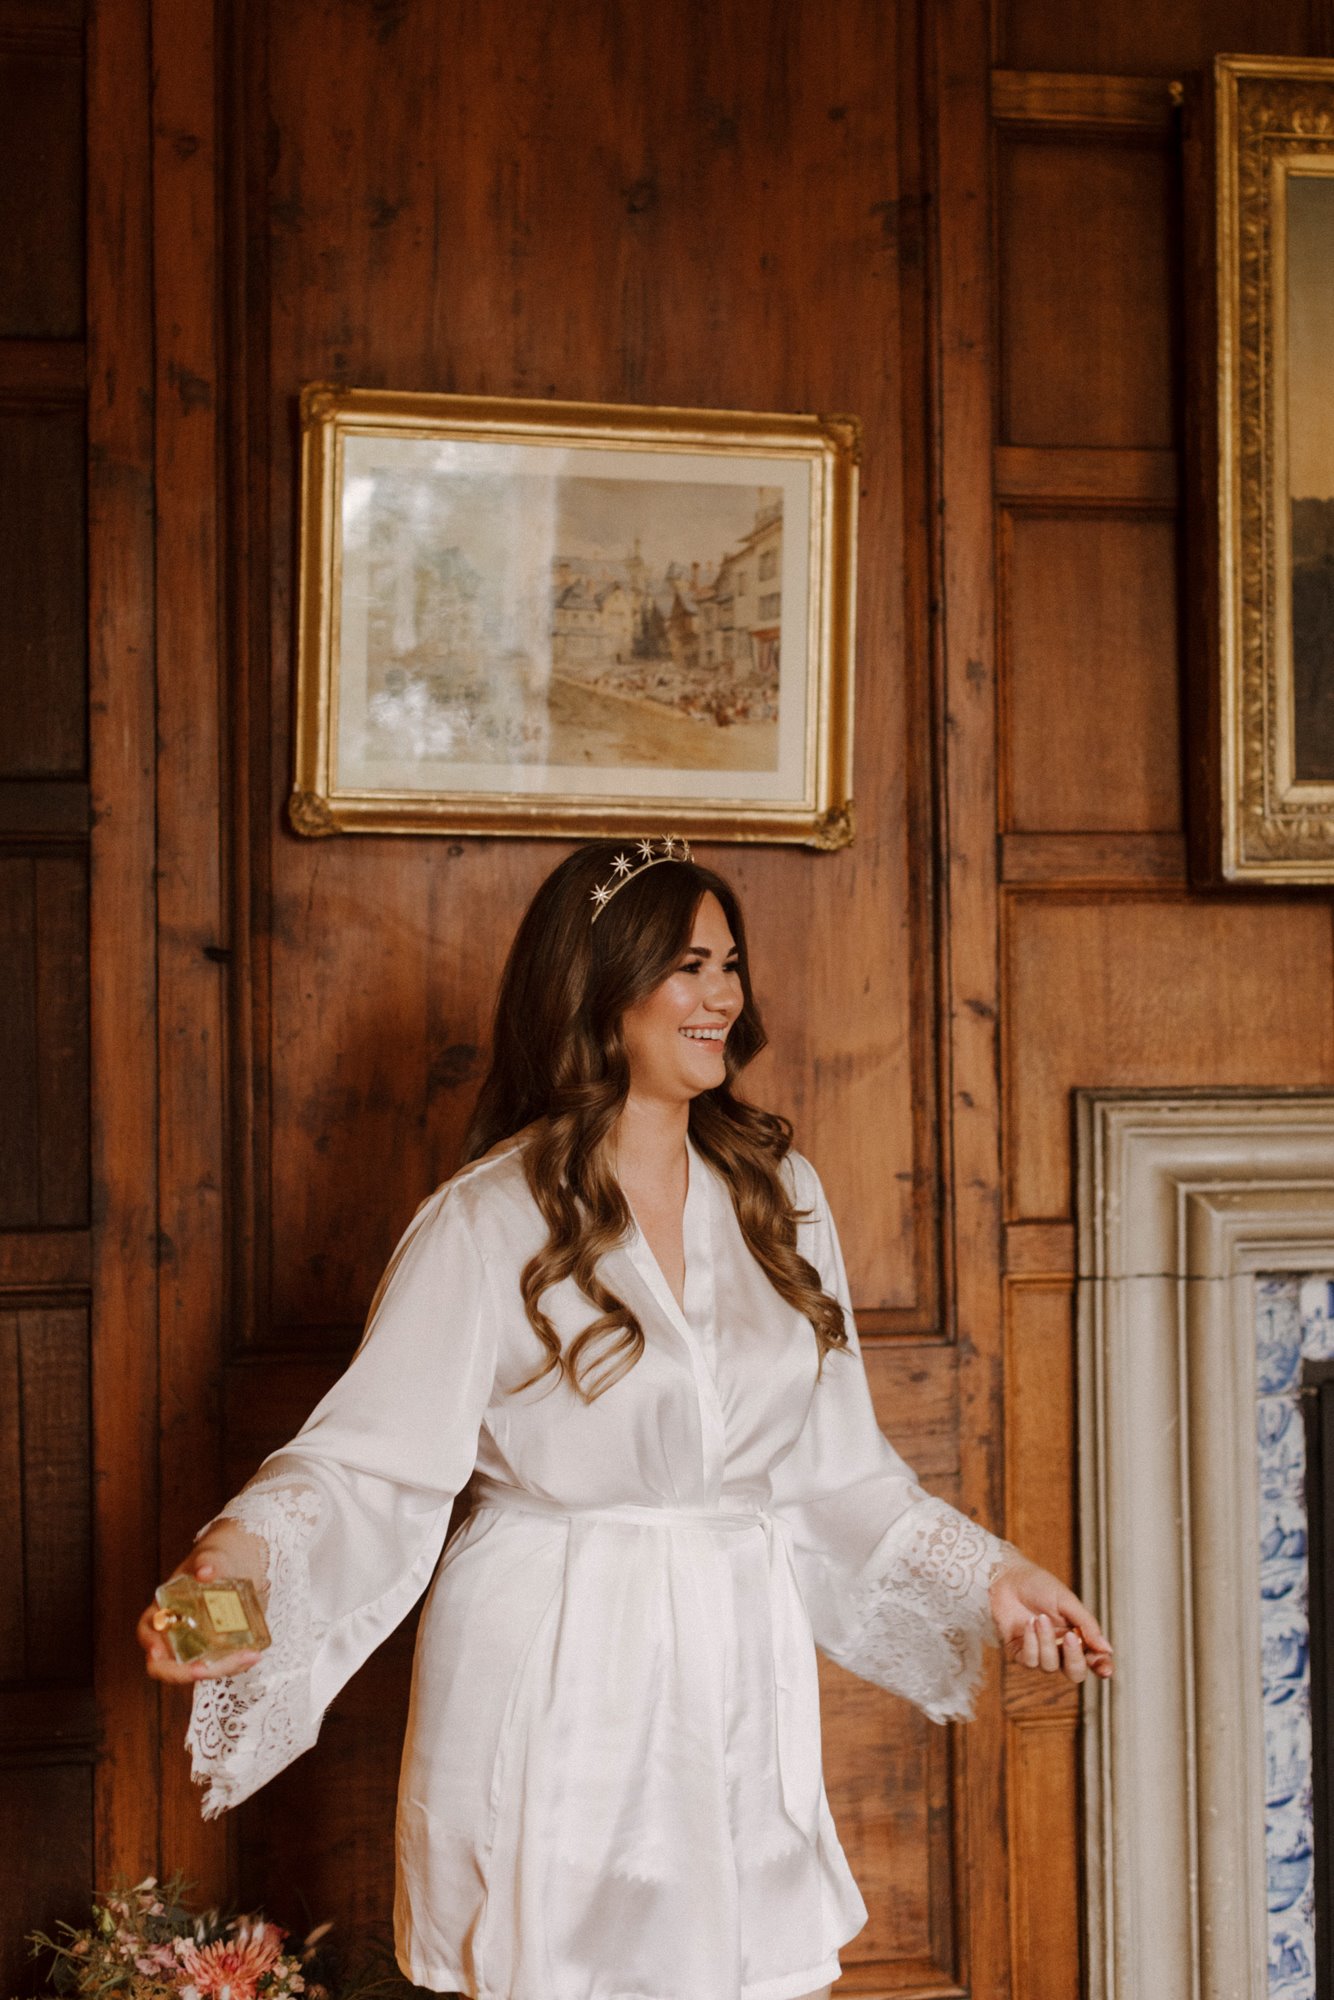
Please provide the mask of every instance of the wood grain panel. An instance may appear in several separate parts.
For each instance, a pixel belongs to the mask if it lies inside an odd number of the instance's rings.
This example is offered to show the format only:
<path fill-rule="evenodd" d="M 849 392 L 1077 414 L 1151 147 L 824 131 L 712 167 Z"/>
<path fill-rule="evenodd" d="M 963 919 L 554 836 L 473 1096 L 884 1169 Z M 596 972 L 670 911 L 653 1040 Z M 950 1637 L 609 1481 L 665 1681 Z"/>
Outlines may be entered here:
<path fill-rule="evenodd" d="M 1024 1553 L 1065 1579 L 1075 1578 L 1074 1472 L 1075 1460 L 1074 1333 L 1071 1286 L 1067 1283 L 1010 1281 L 1006 1288 L 1006 1369 L 1007 1391 L 1006 1477 L 1006 1534 Z"/>
<path fill-rule="evenodd" d="M 23 1311 L 19 1316 L 19 1360 L 21 1385 L 26 1654 L 26 1677 L 39 1683 L 81 1685 L 90 1676 L 91 1584 L 90 1540 L 91 1526 L 90 1429 L 88 1329 L 86 1311 L 70 1310 Z"/>
<path fill-rule="evenodd" d="M 1153 74 L 1166 77 L 1207 63 L 1215 52 L 1240 50 L 1294 55 L 1309 47 L 1309 15 L 1301 0 L 1188 0 L 1166 0 L 1156 7 L 1145 0 L 1097 0 L 1071 8 L 1056 0 L 1002 0 L 996 14 L 996 60 L 1016 68 Z"/>
<path fill-rule="evenodd" d="M 911 1708 L 822 1659 L 820 1673 L 826 1786 L 841 1839 L 857 1860 L 857 1879 L 870 1916 L 867 1926 L 840 1954 L 844 1970 L 839 1992 L 898 1992 L 918 1985 L 926 1974 L 949 1987 L 954 1940 L 940 1920 L 950 1912 L 950 1857 L 938 1833 L 949 1814 L 949 1769 L 945 1734 Z"/>
<path fill-rule="evenodd" d="M 28 1688 L 12 1687 L 0 1689 L 0 1762 L 93 1762 L 96 1750 L 96 1706 L 91 1688 L 47 1687 Z"/>
<path fill-rule="evenodd" d="M 24 340 L 0 338 L 0 400 L 21 402 L 80 401 L 86 386 L 86 356 L 83 341 Z"/>
<path fill-rule="evenodd" d="M 1077 1716 L 1048 1721 L 1012 1722 L 1007 1732 L 1011 1780 L 1010 1861 L 1014 1893 L 1012 1920 L 1014 1994 L 1026 2000 L 1070 2000 L 1079 1990 L 1080 1940 L 1078 1843 L 1073 1833 L 1079 1822 Z"/>
<path fill-rule="evenodd" d="M 0 336 L 67 338 L 80 334 L 83 320 L 83 82 L 78 39 L 59 37 L 46 47 L 0 38 L 0 288 Z"/>
<path fill-rule="evenodd" d="M 79 38 L 87 13 L 87 0 L 0 0 L 0 39 L 11 47 L 16 45 L 58 47 L 68 54 L 77 52 Z"/>
<path fill-rule="evenodd" d="M 1030 503 L 1145 506 L 1170 511 L 1176 507 L 1179 485 L 1179 455 L 1176 451 L 1123 448 L 1079 448 L 1012 446 L 999 447 L 995 454 L 995 484 L 998 498 Z"/>
<path fill-rule="evenodd" d="M 18 1684 L 26 1673 L 23 1523 L 23 1451 L 18 1312 L 0 1312 L 0 1683 Z"/>
<path fill-rule="evenodd" d="M 1075 516 L 1022 511 L 1001 516 L 1002 739 L 1005 779 L 1003 825 L 1014 831 L 1158 832 L 1180 829 L 1181 801 L 1174 522 L 1169 518 L 1084 512 Z"/>
<path fill-rule="evenodd" d="M 1167 138 L 1173 135 L 1175 112 L 1171 85 L 1159 78 L 997 69 L 991 76 L 991 105 L 993 118 L 999 123 L 1078 129 L 1098 133 L 1145 131 Z"/>
<path fill-rule="evenodd" d="M 89 1220 L 89 1083 L 88 865 L 85 853 L 39 855 L 33 870 L 35 932 L 37 940 L 35 975 L 36 1060 L 41 1112 L 38 1131 L 40 1222 L 51 1229 L 84 1226 Z"/>
<path fill-rule="evenodd" d="M 84 862 L 57 855 L 0 857 L 0 1067 L 7 1081 L 0 1100 L 0 1227 L 72 1226 L 88 1220 L 88 1063 L 86 869 Z"/>
<path fill-rule="evenodd" d="M 997 157 L 999 327 L 1000 331 L 1000 442 L 1010 445 L 1165 448 L 1174 442 L 1170 334 L 1172 178 L 1170 154 L 1158 147 L 1083 143 L 1002 136 Z"/>
<path fill-rule="evenodd" d="M 34 1293 L 54 1291 L 65 1295 L 87 1292 L 90 1269 L 90 1243 L 87 1229 L 54 1230 L 0 1231 L 0 1291 Z"/>
<path fill-rule="evenodd" d="M 8 1082 L 0 1097 L 0 1227 L 14 1227 L 40 1220 L 39 1139 L 36 1052 L 36 958 L 34 883 L 35 862 L 30 859 L 0 857 L 0 1067 Z"/>
<path fill-rule="evenodd" d="M 49 1991 L 44 1978 L 45 1965 L 33 1963 L 28 1956 L 27 1933 L 40 1928 L 54 1935 L 60 1922 L 86 1922 L 89 1889 L 93 1878 L 92 1773 L 86 1761 L 11 1767 L 0 1772 L 0 1849 L 6 1860 L 0 1879 L 0 1990 L 15 1995 Z"/>
<path fill-rule="evenodd" d="M 87 1312 L 83 1309 L 31 1308 L 0 1313 L 0 1610 L 0 1679 L 15 1685 L 86 1686 L 90 1676 L 90 1428 Z"/>
<path fill-rule="evenodd" d="M 887 1345 L 868 1341 L 863 1347 L 866 1369 L 880 1425 L 924 1482 L 938 1489 L 956 1482 L 960 1471 L 958 1351 L 953 1344 L 896 1342 Z"/>
<path fill-rule="evenodd" d="M 1016 1219 L 1070 1215 L 1070 1092 L 1081 1087 L 1310 1086 L 1334 1081 L 1334 969 L 1328 906 L 1316 901 L 1079 899 L 1016 893 L 1010 903 L 1006 929 L 1007 1213 Z"/>
<path fill-rule="evenodd" d="M 6 689 L 5 727 L 0 736 L 0 777 L 81 777 L 85 774 L 87 728 L 84 421 L 81 409 L 62 404 L 18 406 L 0 401 L 0 598 L 6 613 L 0 624 L 0 674 Z"/>
<path fill-rule="evenodd" d="M 571 13 L 529 0 L 522 39 L 546 49 L 541 65 L 516 63 L 514 22 L 471 6 L 440 36 L 432 9 L 394 11 L 378 28 L 364 11 L 285 10 L 268 16 L 270 92 L 279 163 L 272 190 L 272 701 L 254 721 L 272 755 L 271 823 L 286 791 L 290 694 L 291 399 L 302 381 L 333 376 L 367 383 L 763 408 L 855 409 L 866 429 L 862 546 L 886 553 L 862 569 L 857 848 L 839 857 L 765 850 L 709 853 L 739 882 L 751 918 L 774 1051 L 753 1087 L 796 1118 L 800 1140 L 824 1167 L 845 1232 L 857 1302 L 924 1329 L 935 1321 L 935 1150 L 929 1033 L 929 869 L 909 877 L 906 827 L 929 796 L 920 639 L 905 630 L 901 576 L 900 397 L 921 421 L 922 396 L 900 376 L 899 265 L 918 225 L 900 195 L 894 78 L 900 57 L 895 12 L 862 1 L 826 19 L 784 8 L 776 68 L 756 66 L 756 22 L 741 9 L 702 11 L 685 0 L 629 18 L 603 6 Z M 279 835 L 272 852 L 271 1014 L 256 1025 L 269 1087 L 271 1230 L 283 1248 L 256 1323 L 286 1341 L 348 1319 L 422 1195 L 452 1169 L 485 1044 L 487 1012 L 505 946 L 527 898 L 563 850 L 543 845 L 346 840 L 314 844 Z M 903 1108 L 892 1118 L 865 1115 L 884 1101 Z"/>
<path fill-rule="evenodd" d="M 0 840 L 29 848 L 37 844 L 62 844 L 76 851 L 89 829 L 88 786 L 77 780 L 33 779 L 0 779 Z"/>
<path fill-rule="evenodd" d="M 1008 1661 L 1002 1664 L 1000 1677 L 1003 1709 L 1007 1719 L 1036 1718 L 1049 1722 L 1059 1719 L 1071 1721 L 1079 1714 L 1081 1693 L 1062 1677 L 1035 1672 Z"/>
<path fill-rule="evenodd" d="M 1083 833 L 1024 834 L 1006 834 L 1001 841 L 1001 875 L 1007 885 L 1046 884 L 1051 886 L 1123 888 L 1134 885 L 1152 887 L 1167 884 L 1183 889 L 1187 886 L 1186 840 L 1183 834 L 1119 834 Z"/>
<path fill-rule="evenodd" d="M 1005 1270 L 1008 1277 L 1072 1277 L 1076 1268 L 1074 1224 L 1062 1222 L 1015 1222 L 1007 1225 L 1005 1232 Z"/>

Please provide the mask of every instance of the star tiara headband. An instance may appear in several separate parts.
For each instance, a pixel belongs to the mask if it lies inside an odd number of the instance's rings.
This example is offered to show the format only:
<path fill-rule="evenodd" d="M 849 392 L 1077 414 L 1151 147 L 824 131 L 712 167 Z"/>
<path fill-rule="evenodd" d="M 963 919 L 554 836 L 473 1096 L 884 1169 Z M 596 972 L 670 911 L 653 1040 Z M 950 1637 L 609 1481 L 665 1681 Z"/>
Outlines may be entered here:
<path fill-rule="evenodd" d="M 614 857 L 611 876 L 592 890 L 591 897 L 594 907 L 590 923 L 595 924 L 609 902 L 621 888 L 651 867 L 670 861 L 689 862 L 692 858 L 689 844 L 684 838 L 668 835 L 656 840 L 647 837 L 634 844 L 638 860 L 633 860 L 629 852 L 621 852 Z"/>

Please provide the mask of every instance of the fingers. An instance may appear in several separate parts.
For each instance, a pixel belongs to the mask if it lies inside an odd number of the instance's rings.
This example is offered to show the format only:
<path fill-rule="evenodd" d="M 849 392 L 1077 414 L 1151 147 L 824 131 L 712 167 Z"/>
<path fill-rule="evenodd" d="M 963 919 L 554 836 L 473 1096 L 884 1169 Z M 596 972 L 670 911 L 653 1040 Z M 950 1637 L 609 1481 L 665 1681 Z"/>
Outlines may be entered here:
<path fill-rule="evenodd" d="M 1097 1620 L 1081 1605 L 1079 1609 L 1080 1615 L 1073 1621 L 1079 1629 L 1086 1651 L 1110 1656 L 1113 1650 Z"/>
<path fill-rule="evenodd" d="M 253 1650 L 240 1650 L 214 1660 L 178 1661 L 163 1636 L 152 1628 L 150 1609 L 140 1620 L 137 1635 L 146 1652 L 146 1669 L 150 1677 L 169 1684 L 192 1685 L 197 1681 L 225 1677 L 246 1671 L 262 1658 L 262 1654 Z"/>
<path fill-rule="evenodd" d="M 252 1650 L 237 1651 L 215 1660 L 179 1661 L 172 1651 L 164 1635 L 153 1622 L 158 1606 L 155 1601 L 145 1609 L 136 1626 L 136 1638 L 146 1655 L 146 1671 L 150 1677 L 168 1684 L 191 1685 L 200 1680 L 225 1677 L 243 1672 L 261 1660 L 262 1653 Z M 173 1574 L 177 1576 L 187 1575 L 206 1583 L 218 1573 L 216 1563 L 205 1547 L 194 1549 Z"/>
<path fill-rule="evenodd" d="M 1099 1622 L 1076 1595 L 1054 1575 L 1031 1563 L 1000 1572 L 991 1584 L 993 1616 L 1008 1657 L 1028 1667 L 1048 1672 L 1059 1672 L 1078 1685 L 1091 1674 L 1105 1681 L 1113 1676 L 1113 1650 Z"/>
<path fill-rule="evenodd" d="M 1031 1615 L 1008 1641 L 1005 1649 L 1008 1656 L 1025 1667 L 1049 1673 L 1060 1673 L 1074 1685 L 1080 1685 L 1092 1674 L 1101 1679 L 1110 1679 L 1113 1671 L 1111 1652 L 1104 1639 L 1099 1650 L 1087 1646 L 1082 1631 L 1074 1625 L 1060 1626 L 1045 1612 Z"/>
<path fill-rule="evenodd" d="M 1089 1670 L 1101 1678 L 1111 1678 L 1113 1671 L 1113 1649 L 1098 1621 L 1078 1599 L 1074 1599 L 1070 1609 L 1070 1624 L 1079 1636 Z"/>

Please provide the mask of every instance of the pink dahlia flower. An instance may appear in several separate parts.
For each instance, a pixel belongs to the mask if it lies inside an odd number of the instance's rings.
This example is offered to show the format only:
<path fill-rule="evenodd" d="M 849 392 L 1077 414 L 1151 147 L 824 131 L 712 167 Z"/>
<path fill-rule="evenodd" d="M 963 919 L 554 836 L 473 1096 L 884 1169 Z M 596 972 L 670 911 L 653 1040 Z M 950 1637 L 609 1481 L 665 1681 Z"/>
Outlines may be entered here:
<path fill-rule="evenodd" d="M 240 1926 L 232 1940 L 221 1940 L 202 1948 L 191 1944 L 181 1956 L 180 1965 L 186 1981 L 202 1996 L 214 1996 L 214 2000 L 255 2000 L 258 1984 L 277 1959 L 285 1933 L 277 1926 L 269 1923 Z"/>

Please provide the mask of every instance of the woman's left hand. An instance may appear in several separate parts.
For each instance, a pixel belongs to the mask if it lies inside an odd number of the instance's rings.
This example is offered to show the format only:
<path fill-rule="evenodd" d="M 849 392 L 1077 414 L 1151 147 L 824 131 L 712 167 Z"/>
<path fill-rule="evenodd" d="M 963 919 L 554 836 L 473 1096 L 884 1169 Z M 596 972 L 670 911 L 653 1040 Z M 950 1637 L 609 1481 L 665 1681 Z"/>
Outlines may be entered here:
<path fill-rule="evenodd" d="M 1112 1650 L 1098 1623 L 1076 1595 L 1053 1574 L 1022 1559 L 1001 1569 L 990 1584 L 990 1606 L 1002 1648 L 1009 1660 L 1050 1673 L 1061 1673 L 1076 1685 L 1083 1682 L 1089 1672 L 1107 1680 L 1113 1673 Z"/>

